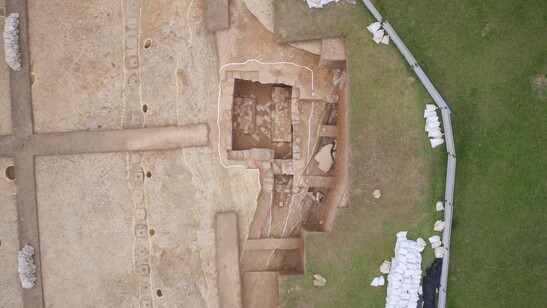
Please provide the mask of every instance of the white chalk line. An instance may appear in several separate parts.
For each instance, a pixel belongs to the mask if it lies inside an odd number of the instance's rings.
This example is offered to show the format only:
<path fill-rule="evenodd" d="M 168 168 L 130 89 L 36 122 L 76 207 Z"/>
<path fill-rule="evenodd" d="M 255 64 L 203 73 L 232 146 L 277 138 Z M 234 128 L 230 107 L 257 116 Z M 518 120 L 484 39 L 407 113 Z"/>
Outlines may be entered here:
<path fill-rule="evenodd" d="M 291 201 L 291 203 L 288 208 L 288 211 L 287 216 L 285 220 L 283 231 L 281 235 L 281 237 L 283 237 L 285 233 L 287 226 L 289 218 L 291 211 L 291 209 L 294 203 L 294 198 L 299 195 L 303 194 L 303 193 L 307 190 L 303 188 L 301 192 L 296 194 L 293 194 Z"/>

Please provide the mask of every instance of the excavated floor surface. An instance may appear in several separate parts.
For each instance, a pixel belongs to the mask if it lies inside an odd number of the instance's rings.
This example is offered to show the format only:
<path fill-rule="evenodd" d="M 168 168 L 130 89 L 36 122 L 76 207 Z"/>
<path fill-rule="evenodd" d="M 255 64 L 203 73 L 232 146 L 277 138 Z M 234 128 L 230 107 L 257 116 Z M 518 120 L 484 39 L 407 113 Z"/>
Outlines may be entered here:
<path fill-rule="evenodd" d="M 330 69 L 318 69 L 319 57 L 286 45 L 277 45 L 273 34 L 267 31 L 246 8 L 242 1 L 232 1 L 232 27 L 214 34 L 206 32 L 203 1 L 148 1 L 126 0 L 115 2 L 103 0 L 70 4 L 60 0 L 46 1 L 28 0 L 28 6 L 33 129 L 35 134 L 81 131 L 113 130 L 125 127 L 124 118 L 129 112 L 144 110 L 142 127 L 155 127 L 206 122 L 209 128 L 208 146 L 170 150 L 142 152 L 142 167 L 146 175 L 143 184 L 149 234 L 146 238 L 150 264 L 150 285 L 142 285 L 135 263 L 134 189 L 130 184 L 129 168 L 132 156 L 125 152 L 38 156 L 34 159 L 43 298 L 46 307 L 67 307 L 82 306 L 121 307 L 138 306 L 145 299 L 151 299 L 154 306 L 219 307 L 214 224 L 216 212 L 234 211 L 238 214 L 240 253 L 248 237 L 257 207 L 260 185 L 257 171 L 223 167 L 218 153 L 217 104 L 220 66 L 253 58 L 266 62 L 289 61 L 312 67 L 315 71 L 316 95 L 324 95 L 331 87 Z M 0 176 L 0 267 L 5 269 L 0 278 L 0 307 L 22 307 L 24 297 L 17 271 L 17 251 L 26 243 L 19 243 L 17 229 L 16 182 Z M 10 94 L 7 67 L 1 66 L 0 78 L 0 135 L 12 134 Z M 123 69 L 128 64 L 124 53 L 125 48 L 138 48 L 138 88 L 131 91 L 125 86 L 129 76 Z M 140 27 L 137 41 L 127 40 L 125 33 L 133 20 L 128 17 L 134 17 Z M 12 158 L 0 157 L 1 172 L 14 163 Z M 272 266 L 283 263 L 284 255 L 273 257 Z M 265 290 L 265 297 L 276 295 L 278 290 Z M 297 74 L 310 74 L 302 70 Z"/>

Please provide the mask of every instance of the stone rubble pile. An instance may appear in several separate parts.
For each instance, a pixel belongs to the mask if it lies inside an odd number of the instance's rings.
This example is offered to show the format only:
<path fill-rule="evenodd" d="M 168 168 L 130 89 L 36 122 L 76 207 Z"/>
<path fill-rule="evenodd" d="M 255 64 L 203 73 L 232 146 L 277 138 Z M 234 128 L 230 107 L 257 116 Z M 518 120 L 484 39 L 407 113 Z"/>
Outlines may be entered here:
<path fill-rule="evenodd" d="M 29 245 L 25 245 L 18 255 L 18 261 L 19 263 L 18 270 L 21 282 L 23 288 L 28 289 L 32 288 L 35 284 L 36 279 L 37 279 L 35 275 L 36 271 L 36 266 L 34 263 L 33 254 L 34 256 L 34 248 Z"/>
<path fill-rule="evenodd" d="M 371 24 L 367 27 L 368 31 L 373 34 L 373 40 L 378 44 L 382 43 L 383 44 L 388 45 L 390 40 L 389 35 L 385 34 L 385 32 L 380 22 L 375 22 Z"/>
<path fill-rule="evenodd" d="M 15 71 L 19 71 L 21 68 L 20 47 L 19 42 L 19 19 L 19 14 L 15 13 L 11 13 L 10 15 L 5 18 L 5 23 L 3 35 L 4 39 L 5 58 L 8 65 Z"/>
<path fill-rule="evenodd" d="M 436 110 L 438 107 L 432 104 L 426 104 L 426 107 L 424 111 L 424 118 L 426 119 L 425 130 L 428 134 L 430 141 L 431 147 L 434 148 L 444 143 L 444 139 L 442 138 L 443 134 L 441 133 L 439 117 L 437 115 Z"/>

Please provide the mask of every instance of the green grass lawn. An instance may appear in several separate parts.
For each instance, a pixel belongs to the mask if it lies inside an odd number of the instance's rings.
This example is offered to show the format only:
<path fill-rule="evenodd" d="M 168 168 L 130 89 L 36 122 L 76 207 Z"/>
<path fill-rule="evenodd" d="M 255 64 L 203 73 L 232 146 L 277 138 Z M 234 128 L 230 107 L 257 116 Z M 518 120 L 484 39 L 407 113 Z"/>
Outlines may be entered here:
<path fill-rule="evenodd" d="M 547 90 L 547 39 L 545 33 L 547 4 L 543 1 L 423 1 L 377 0 L 375 4 L 380 12 L 393 26 L 454 112 L 452 118 L 458 161 L 456 180 L 454 220 L 448 293 L 448 307 L 542 307 L 546 301 L 545 239 L 546 169 L 545 159 L 547 152 L 545 143 Z M 330 4 L 323 10 L 308 9 L 302 1 L 276 0 L 276 32 L 280 42 L 329 36 L 346 36 L 348 41 L 348 65 L 350 84 L 352 202 L 350 208 L 339 212 L 335 228 L 330 234 L 311 237 L 308 243 L 308 275 L 283 281 L 282 302 L 285 307 L 384 307 L 385 289 L 368 287 L 383 259 L 391 257 L 397 231 L 407 229 L 411 238 L 433 235 L 432 224 L 440 215 L 432 210 L 435 199 L 441 199 L 444 193 L 445 150 L 429 150 L 420 113 L 424 103 L 431 101 L 415 76 L 394 46 L 376 46 L 364 28 L 373 20 L 362 3 L 352 6 L 345 3 Z M 328 280 L 326 288 L 313 287 L 311 274 L 322 273 Z M 375 202 L 370 195 L 376 186 L 382 189 L 383 197 Z M 431 252 L 426 250 L 424 266 L 432 262 Z"/>

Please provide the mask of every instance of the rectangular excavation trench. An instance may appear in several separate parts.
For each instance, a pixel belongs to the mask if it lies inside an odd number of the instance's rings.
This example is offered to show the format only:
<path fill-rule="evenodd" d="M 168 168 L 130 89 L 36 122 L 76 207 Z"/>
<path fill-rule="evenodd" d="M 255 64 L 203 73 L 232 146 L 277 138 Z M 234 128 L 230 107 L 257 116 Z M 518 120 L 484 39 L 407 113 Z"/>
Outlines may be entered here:
<path fill-rule="evenodd" d="M 274 150 L 274 155 L 276 159 L 292 159 L 292 128 L 290 116 L 290 99 L 292 91 L 292 87 L 280 84 L 265 84 L 240 79 L 236 79 L 234 86 L 234 103 L 232 109 L 232 120 L 233 124 L 232 139 L 232 149 L 236 151 L 241 150 L 247 150 L 255 148 L 265 148 Z"/>

